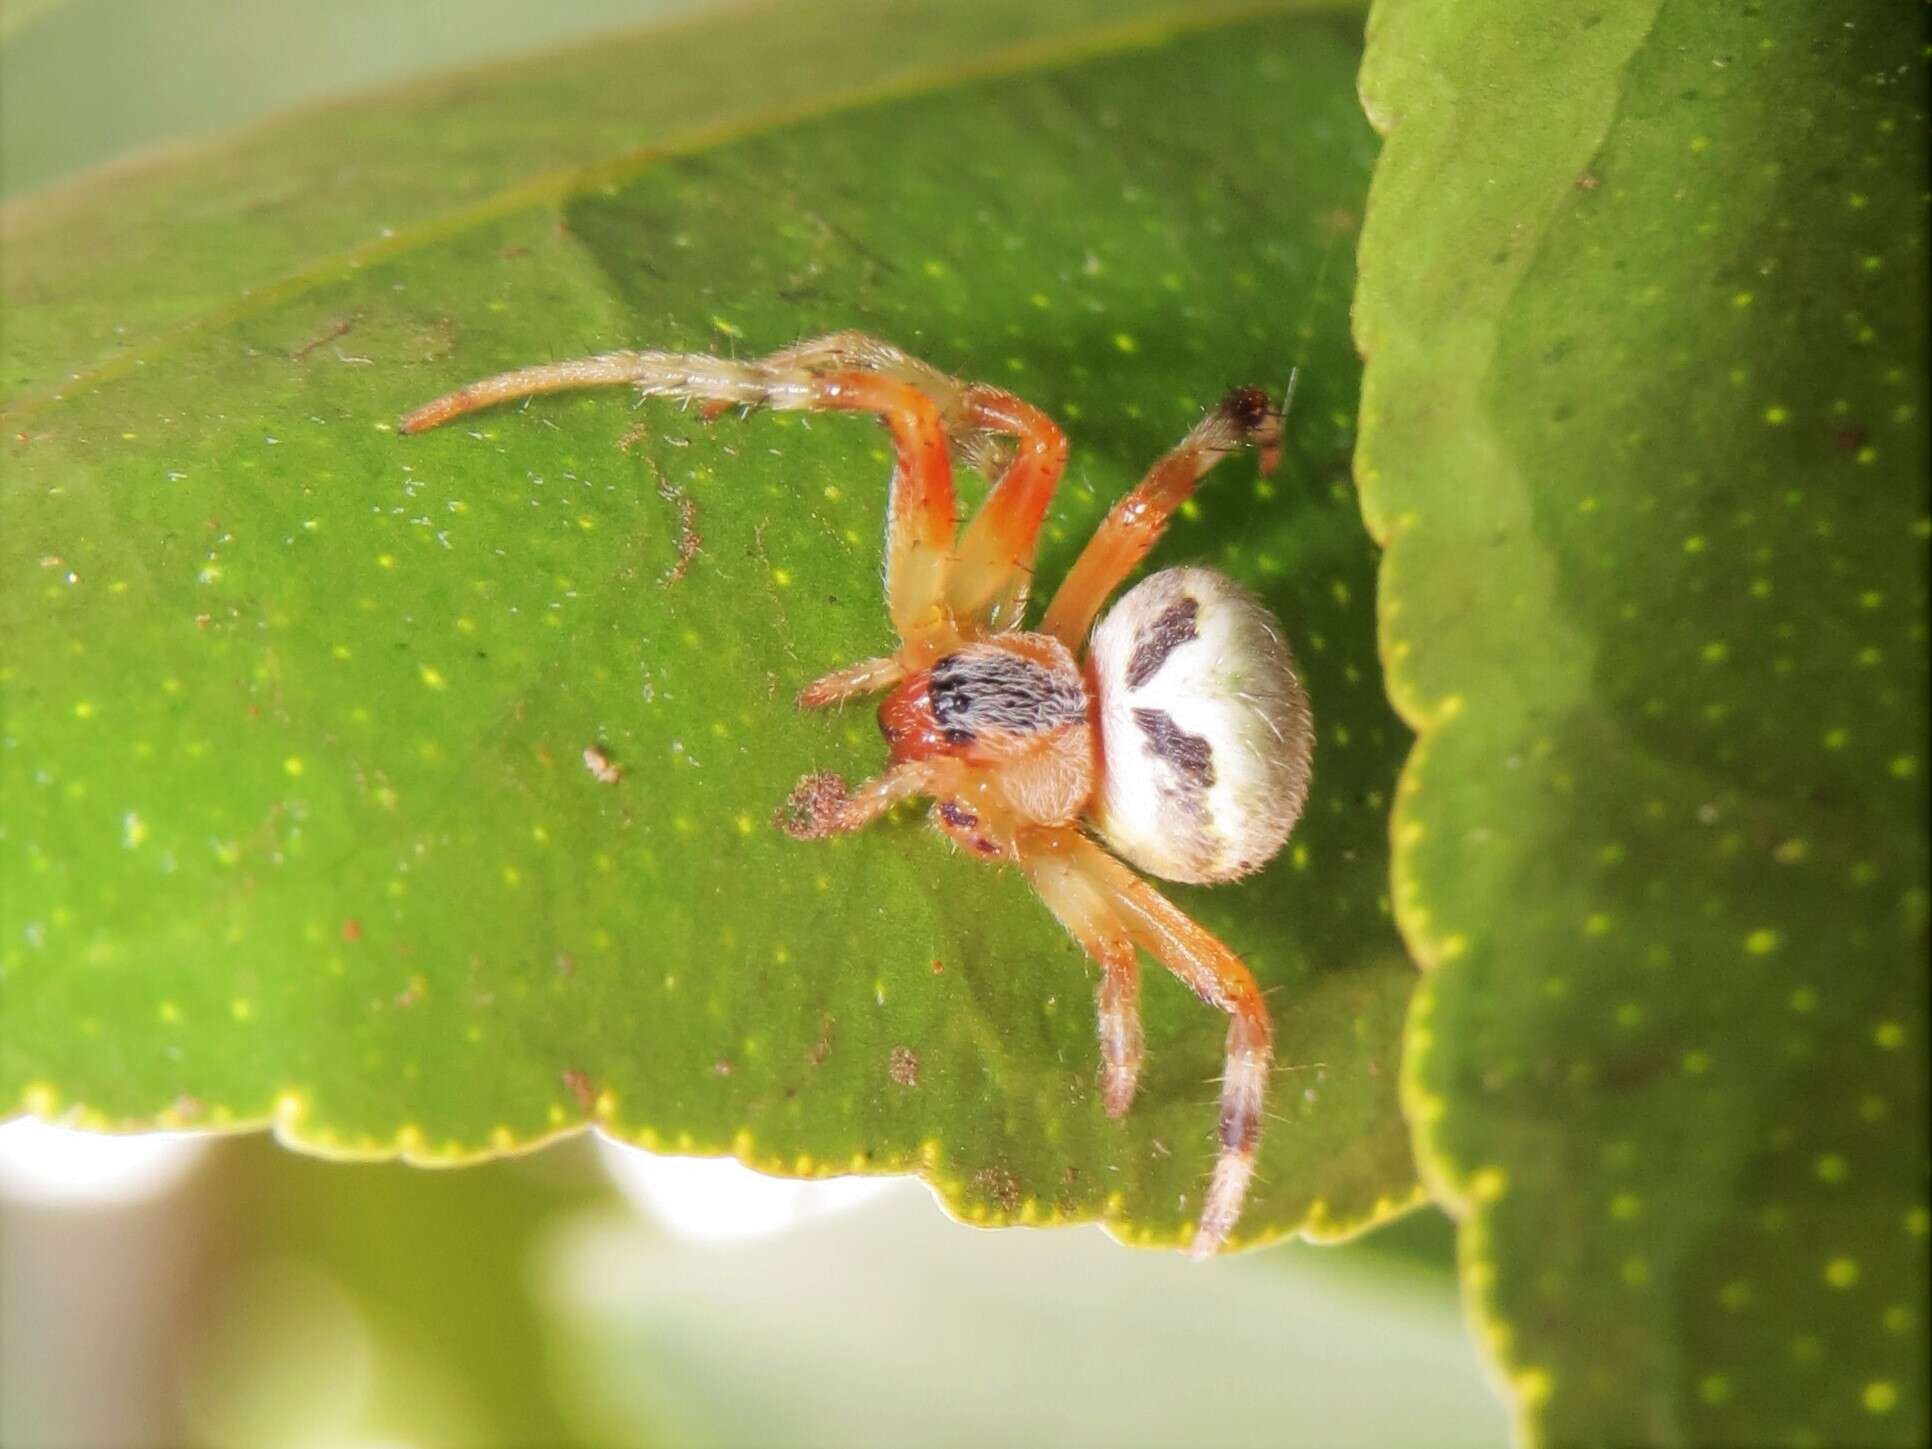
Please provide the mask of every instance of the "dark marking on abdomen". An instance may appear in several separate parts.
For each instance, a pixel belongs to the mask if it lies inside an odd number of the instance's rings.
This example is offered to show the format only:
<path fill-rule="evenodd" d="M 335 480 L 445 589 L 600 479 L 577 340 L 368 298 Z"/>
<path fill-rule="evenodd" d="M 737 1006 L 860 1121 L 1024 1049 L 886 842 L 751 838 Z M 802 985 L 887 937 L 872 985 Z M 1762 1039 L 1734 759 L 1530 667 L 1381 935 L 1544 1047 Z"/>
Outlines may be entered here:
<path fill-rule="evenodd" d="M 1137 639 L 1128 662 L 1125 679 L 1129 688 L 1139 688 L 1158 672 L 1174 649 L 1197 638 L 1198 601 L 1191 596 L 1183 595 L 1147 625 Z"/>
<path fill-rule="evenodd" d="M 1152 753 L 1170 764 L 1183 781 L 1193 788 L 1204 792 L 1215 783 L 1211 744 L 1206 738 L 1183 731 L 1166 711 L 1137 708 L 1132 711 L 1135 723 L 1142 732 Z"/>

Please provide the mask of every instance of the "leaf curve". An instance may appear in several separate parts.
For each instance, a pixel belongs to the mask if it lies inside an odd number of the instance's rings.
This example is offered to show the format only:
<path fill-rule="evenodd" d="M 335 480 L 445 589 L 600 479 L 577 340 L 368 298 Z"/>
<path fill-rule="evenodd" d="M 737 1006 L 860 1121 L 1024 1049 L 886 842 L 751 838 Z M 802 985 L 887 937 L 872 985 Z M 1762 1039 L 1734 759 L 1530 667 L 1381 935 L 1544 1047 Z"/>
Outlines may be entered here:
<path fill-rule="evenodd" d="M 1371 196 L 1355 325 L 1368 364 L 1357 472 L 1372 530 L 1385 540 L 1380 625 L 1393 698 L 1421 736 L 1402 777 L 1394 821 L 1397 922 L 1426 972 L 1406 1034 L 1405 1093 L 1426 1178 L 1459 1213 L 1466 1293 L 1532 1442 L 1915 1442 L 1925 1435 L 1922 1301 L 1925 1293 L 1926 585 L 1925 74 L 1921 26 L 1893 6 L 1697 8 L 1668 1 L 1498 15 L 1390 0 L 1374 13 L 1362 89 L 1387 142 Z"/>

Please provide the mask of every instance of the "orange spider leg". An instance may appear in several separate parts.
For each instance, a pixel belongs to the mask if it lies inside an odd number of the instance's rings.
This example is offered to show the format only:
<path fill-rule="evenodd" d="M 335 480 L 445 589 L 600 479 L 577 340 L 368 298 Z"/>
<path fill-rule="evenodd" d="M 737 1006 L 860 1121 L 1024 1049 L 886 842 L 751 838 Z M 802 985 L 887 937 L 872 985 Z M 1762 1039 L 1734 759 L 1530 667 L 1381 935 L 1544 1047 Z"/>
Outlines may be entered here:
<path fill-rule="evenodd" d="M 928 665 L 958 638 L 944 601 L 956 524 L 950 450 L 938 405 L 918 384 L 879 370 L 814 371 L 787 355 L 747 363 L 702 354 L 628 351 L 520 369 L 472 383 L 407 414 L 398 425 L 404 435 L 420 432 L 470 412 L 516 398 L 563 390 L 628 383 L 645 396 L 664 396 L 727 406 L 763 406 L 786 410 L 856 411 L 877 414 L 893 432 L 897 456 L 888 512 L 888 610 L 902 641 L 900 659 L 910 670 Z"/>
<path fill-rule="evenodd" d="M 1066 461 L 1067 443 L 1057 426 L 1038 409 L 1002 389 L 964 382 L 882 340 L 850 329 L 804 341 L 764 358 L 764 367 L 872 372 L 913 386 L 936 406 L 955 458 L 983 471 L 995 483 L 981 510 L 960 541 L 948 591 L 948 605 L 956 620 L 979 618 L 983 633 L 994 633 L 1018 625 L 1030 579 L 1034 543 Z M 1009 437 L 1019 440 L 1017 451 L 1003 443 Z"/>
<path fill-rule="evenodd" d="M 828 410 L 864 411 L 879 415 L 892 431 L 897 455 L 888 504 L 886 577 L 888 613 L 902 643 L 899 659 L 909 670 L 930 666 L 958 637 L 944 602 L 957 524 L 950 449 L 937 404 L 914 385 L 882 373 L 849 371 L 815 376 L 818 405 Z"/>
<path fill-rule="evenodd" d="M 1144 1038 L 1139 1008 L 1139 970 L 1134 940 L 1116 910 L 1111 909 L 1089 874 L 1060 854 L 1050 851 L 1021 851 L 1020 864 L 1043 901 L 1103 972 L 1097 992 L 1098 1031 L 1102 1060 L 1102 1096 L 1107 1112 L 1117 1118 L 1125 1114 L 1134 1095 L 1144 1056 Z"/>
<path fill-rule="evenodd" d="M 1048 851 L 1060 857 L 1065 870 L 1083 875 L 1099 899 L 1115 912 L 1137 944 L 1179 977 L 1201 1000 L 1230 1013 L 1219 1128 L 1220 1148 L 1190 1253 L 1197 1258 L 1212 1255 L 1222 1245 L 1240 1213 L 1253 1172 L 1262 1128 L 1264 1097 L 1272 1059 L 1272 1025 L 1258 987 L 1250 972 L 1228 947 L 1114 857 L 1074 830 L 1064 828 L 1035 832 L 1021 853 Z"/>
<path fill-rule="evenodd" d="M 842 704 L 846 701 L 882 691 L 899 682 L 905 675 L 905 668 L 897 657 L 883 657 L 859 661 L 821 677 L 805 687 L 795 699 L 800 709 L 819 709 Z"/>
<path fill-rule="evenodd" d="M 805 340 L 770 355 L 764 362 L 773 367 L 801 367 L 812 371 L 857 370 L 877 372 L 915 386 L 933 400 L 949 435 L 955 462 L 976 468 L 989 480 L 1003 471 L 1010 457 L 996 426 L 976 425 L 967 402 L 974 387 L 885 341 L 852 329 Z"/>
<path fill-rule="evenodd" d="M 505 402 L 560 391 L 631 384 L 644 396 L 671 396 L 730 405 L 806 408 L 816 405 L 808 374 L 776 374 L 753 363 L 743 363 L 707 355 L 646 351 L 620 351 L 513 370 L 470 383 L 403 416 L 397 428 L 403 436 L 424 432 L 457 417 Z"/>
<path fill-rule="evenodd" d="M 852 790 L 836 775 L 827 772 L 806 776 L 795 786 L 776 822 L 795 839 L 813 840 L 864 829 L 901 801 L 917 796 L 941 793 L 953 787 L 963 773 L 963 766 L 950 758 L 901 762 Z"/>
<path fill-rule="evenodd" d="M 947 598 L 956 619 L 978 619 L 987 633 L 1018 627 L 1025 605 L 1038 535 L 1067 460 L 1068 445 L 1060 429 L 1041 411 L 1005 391 L 975 385 L 965 396 L 966 425 L 977 431 L 1017 436 L 1017 451 L 960 541 Z"/>
<path fill-rule="evenodd" d="M 1105 601 L 1159 540 L 1173 512 L 1191 495 L 1200 479 L 1233 450 L 1249 440 L 1259 447 L 1263 472 L 1271 471 L 1278 455 L 1282 419 L 1261 389 L 1237 387 L 1174 448 L 1153 466 L 1141 482 L 1116 504 L 1089 541 L 1050 604 L 1040 629 L 1078 650 Z"/>

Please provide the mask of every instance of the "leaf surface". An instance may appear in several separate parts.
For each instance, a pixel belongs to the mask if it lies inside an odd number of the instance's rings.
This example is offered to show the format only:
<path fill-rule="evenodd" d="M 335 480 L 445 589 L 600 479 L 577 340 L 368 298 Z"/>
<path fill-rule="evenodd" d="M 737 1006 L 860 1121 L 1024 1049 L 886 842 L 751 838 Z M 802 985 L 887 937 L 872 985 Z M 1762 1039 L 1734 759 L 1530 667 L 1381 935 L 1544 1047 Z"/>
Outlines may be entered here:
<path fill-rule="evenodd" d="M 1397 921 L 1427 972 L 1407 1027 L 1404 1089 L 1427 1179 L 1459 1211 L 1465 1287 L 1532 1439 L 1561 1443 L 1908 1443 L 1925 1437 L 1926 1151 L 1926 105 L 1922 18 L 1888 5 L 1507 7 L 1507 13 L 1390 0 L 1373 16 L 1363 92 L 1386 141 L 1363 242 L 1356 331 L 1368 364 L 1356 469 L 1371 527 L 1388 545 L 1381 571 L 1381 645 L 1398 709 L 1419 729 L 1393 819 Z"/>
<path fill-rule="evenodd" d="M 1233 382 L 1303 375 L 1290 453 L 1274 480 L 1231 462 L 1173 532 L 1156 562 L 1206 561 L 1257 587 L 1288 623 L 1324 728 L 1308 815 L 1275 867 L 1237 889 L 1175 892 L 1273 987 L 1284 1065 L 1244 1235 L 1342 1234 L 1413 1201 L 1414 1177 L 1395 1096 L 1396 1038 L 1413 980 L 1385 902 L 1387 791 L 1406 739 L 1377 687 L 1369 602 L 1374 563 L 1347 485 L 1357 374 L 1346 329 L 1353 237 L 1374 143 L 1354 101 L 1355 21 L 1323 14 L 1195 15 L 1183 27 L 1090 28 L 822 115 L 627 156 L 567 185 L 544 179 L 424 213 L 381 245 L 296 269 L 238 304 L 196 302 L 58 401 L 28 397 L 7 464 L 5 921 L 0 924 L 0 1100 L 101 1125 L 260 1123 L 318 1150 L 446 1162 L 523 1146 L 588 1123 L 666 1151 L 727 1152 L 787 1173 L 922 1169 L 957 1213 L 985 1222 L 1105 1219 L 1119 1235 L 1170 1244 L 1185 1235 L 1212 1155 L 1223 1020 L 1158 972 L 1145 989 L 1150 1066 L 1124 1125 L 1100 1108 L 1090 982 L 1081 957 L 1018 879 L 956 857 L 910 812 L 851 839 L 801 846 L 770 824 L 793 781 L 816 768 L 862 778 L 884 760 L 868 711 L 804 717 L 789 702 L 805 680 L 892 644 L 877 583 L 887 460 L 878 430 L 850 419 L 765 416 L 713 423 L 613 393 L 547 399 L 405 441 L 393 417 L 466 379 L 527 362 L 635 344 L 757 352 L 830 327 L 860 326 L 1033 398 L 1067 424 L 1077 448 L 1040 563 L 1055 580 L 1107 506 Z M 541 68 L 510 90 L 566 103 L 579 81 Z M 714 66 L 744 34 L 738 23 L 709 30 Z M 585 765 L 593 748 L 623 771 L 611 785 Z"/>

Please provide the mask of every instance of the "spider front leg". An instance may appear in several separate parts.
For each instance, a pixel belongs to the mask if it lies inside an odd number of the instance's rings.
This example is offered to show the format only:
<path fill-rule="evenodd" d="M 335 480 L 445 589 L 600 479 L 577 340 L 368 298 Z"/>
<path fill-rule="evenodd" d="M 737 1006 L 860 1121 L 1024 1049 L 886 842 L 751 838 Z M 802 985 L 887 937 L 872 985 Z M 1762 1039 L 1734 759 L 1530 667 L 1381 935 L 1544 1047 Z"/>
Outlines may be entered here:
<path fill-rule="evenodd" d="M 853 790 L 837 775 L 825 771 L 800 779 L 774 823 L 798 840 L 816 840 L 864 829 L 901 801 L 917 796 L 941 793 L 954 787 L 961 772 L 956 761 L 941 759 L 901 762 Z"/>
<path fill-rule="evenodd" d="M 964 408 L 969 428 L 1015 436 L 1019 445 L 960 541 L 948 591 L 948 605 L 957 619 L 977 621 L 988 634 L 1018 627 L 1025 608 L 1039 532 L 1067 460 L 1068 445 L 1059 428 L 1042 412 L 1010 393 L 978 385 L 968 390 Z"/>
<path fill-rule="evenodd" d="M 1137 486 L 1112 508 L 1082 552 L 1050 604 L 1040 628 L 1078 651 L 1105 601 L 1143 559 L 1159 539 L 1174 511 L 1191 496 L 1200 479 L 1226 456 L 1247 441 L 1259 449 L 1262 472 L 1271 472 L 1278 458 L 1283 416 L 1260 388 L 1246 387 L 1233 389 L 1175 448 L 1161 458 Z"/>
<path fill-rule="evenodd" d="M 976 622 L 988 634 L 1015 627 L 1023 614 L 1038 534 L 1067 459 L 1067 442 L 1061 431 L 1043 412 L 1007 391 L 979 383 L 967 384 L 882 340 L 851 330 L 807 340 L 766 358 L 767 364 L 869 371 L 907 383 L 934 402 L 954 450 L 994 482 L 982 508 L 959 542 L 947 593 L 947 604 L 956 619 Z M 1018 443 L 1011 451 L 995 441 L 1010 437 Z"/>
<path fill-rule="evenodd" d="M 1043 897 L 1106 970 L 1107 958 L 1089 944 L 1089 937 L 1111 954 L 1119 950 L 1113 943 L 1124 935 L 1171 970 L 1203 1001 L 1230 1014 L 1219 1126 L 1220 1148 L 1190 1252 L 1196 1259 L 1213 1255 L 1222 1246 L 1240 1214 L 1253 1173 L 1262 1127 L 1264 1098 L 1272 1061 L 1272 1026 L 1257 984 L 1234 952 L 1119 861 L 1071 827 L 1034 831 L 1021 844 L 1021 862 Z M 1105 981 L 1103 977 L 1103 1051 L 1107 1033 Z"/>
<path fill-rule="evenodd" d="M 831 707 L 890 688 L 906 676 L 905 666 L 895 657 L 881 657 L 860 661 L 831 672 L 807 685 L 796 697 L 796 706 L 802 709 L 819 709 Z"/>
<path fill-rule="evenodd" d="M 902 642 L 898 660 L 909 670 L 927 667 L 959 637 L 945 599 L 957 523 L 950 448 L 938 404 L 915 384 L 887 372 L 856 369 L 819 371 L 786 353 L 747 363 L 703 354 L 628 351 L 521 369 L 472 383 L 409 413 L 398 423 L 401 434 L 418 433 L 472 411 L 517 398 L 563 390 L 629 383 L 646 397 L 662 396 L 733 406 L 872 413 L 893 432 L 896 460 L 888 507 L 887 556 L 888 611 Z"/>

